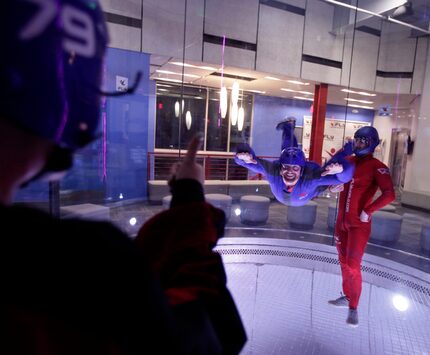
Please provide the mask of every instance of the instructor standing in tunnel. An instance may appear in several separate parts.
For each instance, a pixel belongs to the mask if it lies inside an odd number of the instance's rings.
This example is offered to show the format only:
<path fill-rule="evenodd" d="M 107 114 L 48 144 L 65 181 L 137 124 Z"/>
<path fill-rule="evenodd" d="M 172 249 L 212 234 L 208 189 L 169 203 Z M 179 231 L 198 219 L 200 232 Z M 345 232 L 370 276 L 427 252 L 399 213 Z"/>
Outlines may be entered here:
<path fill-rule="evenodd" d="M 388 167 L 372 155 L 379 142 L 379 136 L 377 130 L 373 127 L 367 126 L 361 128 L 355 132 L 353 144 L 354 155 L 346 158 L 355 165 L 355 171 L 352 180 L 344 185 L 335 186 L 340 192 L 339 208 L 335 230 L 335 240 L 341 268 L 343 295 L 337 299 L 328 301 L 331 306 L 349 308 L 347 320 L 347 324 L 353 327 L 358 327 L 358 314 L 357 309 L 362 287 L 361 262 L 371 231 L 371 218 L 373 213 L 394 200 L 395 196 L 393 185 Z M 382 194 L 373 202 L 374 196 L 379 188 Z M 336 188 L 331 190 L 336 192 Z"/>

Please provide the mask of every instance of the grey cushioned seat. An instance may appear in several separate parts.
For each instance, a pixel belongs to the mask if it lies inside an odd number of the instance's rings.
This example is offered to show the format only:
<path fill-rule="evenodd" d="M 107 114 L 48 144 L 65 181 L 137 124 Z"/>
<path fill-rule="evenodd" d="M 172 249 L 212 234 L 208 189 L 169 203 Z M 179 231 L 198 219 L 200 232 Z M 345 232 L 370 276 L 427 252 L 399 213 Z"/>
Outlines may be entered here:
<path fill-rule="evenodd" d="M 327 226 L 330 231 L 334 231 L 335 227 L 336 220 L 337 216 L 337 211 L 339 207 L 338 203 L 334 202 L 328 206 L 327 225 Z"/>
<path fill-rule="evenodd" d="M 425 251 L 430 252 L 430 224 L 423 224 L 422 227 L 421 231 L 420 242 L 421 248 Z"/>
<path fill-rule="evenodd" d="M 172 200 L 172 195 L 167 195 L 162 198 L 162 203 L 163 209 L 168 209 L 170 208 L 171 198 Z"/>
<path fill-rule="evenodd" d="M 386 205 L 379 210 L 380 211 L 392 212 L 395 213 L 396 211 L 396 207 L 390 204 L 389 204 L 387 205 Z"/>
<path fill-rule="evenodd" d="M 205 194 L 205 198 L 207 202 L 213 205 L 213 206 L 223 210 L 225 213 L 227 221 L 230 217 L 231 213 L 232 197 L 228 195 L 224 194 Z"/>
<path fill-rule="evenodd" d="M 288 206 L 287 211 L 287 220 L 289 224 L 292 228 L 301 229 L 312 229 L 315 222 L 316 221 L 317 203 L 313 201 L 309 201 L 306 205 L 300 206 Z"/>
<path fill-rule="evenodd" d="M 240 217 L 242 223 L 247 224 L 262 224 L 266 223 L 268 218 L 269 212 L 270 200 L 268 197 L 253 195 L 245 195 L 240 198 L 240 208 L 241 212 Z"/>
<path fill-rule="evenodd" d="M 376 211 L 372 216 L 372 229 L 370 239 L 372 241 L 380 242 L 385 243 L 392 243 L 397 242 L 400 236 L 402 220 L 401 216 L 394 213 L 383 211 Z"/>

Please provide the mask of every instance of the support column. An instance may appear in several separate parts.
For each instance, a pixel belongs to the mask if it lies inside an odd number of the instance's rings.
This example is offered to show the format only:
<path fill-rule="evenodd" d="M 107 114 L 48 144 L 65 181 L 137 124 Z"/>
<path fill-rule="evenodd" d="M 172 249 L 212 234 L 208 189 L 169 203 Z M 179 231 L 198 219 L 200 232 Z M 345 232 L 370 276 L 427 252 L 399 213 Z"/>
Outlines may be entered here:
<path fill-rule="evenodd" d="M 326 117 L 327 100 L 328 84 L 320 84 L 315 86 L 312 119 L 312 123 L 310 143 L 310 148 L 309 159 L 316 162 L 321 165 L 322 163 L 322 152 L 324 133 L 325 115 Z"/>

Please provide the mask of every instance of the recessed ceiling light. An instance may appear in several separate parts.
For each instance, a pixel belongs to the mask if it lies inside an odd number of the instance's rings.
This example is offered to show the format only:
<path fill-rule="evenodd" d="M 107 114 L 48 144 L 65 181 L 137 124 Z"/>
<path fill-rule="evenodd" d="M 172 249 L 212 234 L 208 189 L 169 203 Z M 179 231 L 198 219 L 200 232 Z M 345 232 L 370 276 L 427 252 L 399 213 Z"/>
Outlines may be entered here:
<path fill-rule="evenodd" d="M 281 88 L 280 90 L 288 92 L 294 92 L 303 94 L 308 95 L 315 95 L 312 92 L 304 91 L 295 90 L 287 88 Z"/>
<path fill-rule="evenodd" d="M 372 97 L 376 96 L 376 94 L 364 92 L 362 91 L 355 91 L 347 89 L 342 89 L 339 91 L 345 92 L 352 93 L 365 96 L 372 96 Z"/>
<path fill-rule="evenodd" d="M 368 106 L 359 105 L 347 103 L 348 108 L 349 107 L 352 107 L 361 108 L 374 110 L 374 107 Z"/>
<path fill-rule="evenodd" d="M 178 62 L 169 62 L 169 64 L 171 64 L 179 66 L 195 68 L 212 71 L 217 71 L 218 69 L 213 67 L 207 66 L 202 66 L 194 65 L 186 63 Z"/>
<path fill-rule="evenodd" d="M 184 77 L 199 78 L 200 76 L 192 74 L 185 74 L 170 71 L 166 70 L 161 70 L 159 69 L 155 71 L 157 72 L 157 73 L 173 75 L 178 75 L 182 76 L 183 75 Z"/>
<path fill-rule="evenodd" d="M 293 98 L 301 100 L 314 101 L 313 99 L 308 97 L 294 96 Z"/>
<path fill-rule="evenodd" d="M 362 100 L 351 98 L 343 98 L 348 101 L 363 103 L 366 104 L 373 104 L 374 102 L 372 101 Z"/>
<path fill-rule="evenodd" d="M 287 82 L 300 85 L 311 85 L 308 83 L 299 81 L 293 80 L 287 80 Z"/>
<path fill-rule="evenodd" d="M 282 79 L 280 79 L 275 77 L 267 76 L 263 78 L 270 80 L 279 81 Z"/>
<path fill-rule="evenodd" d="M 255 90 L 244 90 L 247 91 L 255 93 L 264 94 L 267 93 L 265 91 Z"/>
<path fill-rule="evenodd" d="M 169 82 L 182 83 L 182 81 L 178 79 L 162 78 L 158 77 L 153 79 L 158 80 L 167 81 Z"/>

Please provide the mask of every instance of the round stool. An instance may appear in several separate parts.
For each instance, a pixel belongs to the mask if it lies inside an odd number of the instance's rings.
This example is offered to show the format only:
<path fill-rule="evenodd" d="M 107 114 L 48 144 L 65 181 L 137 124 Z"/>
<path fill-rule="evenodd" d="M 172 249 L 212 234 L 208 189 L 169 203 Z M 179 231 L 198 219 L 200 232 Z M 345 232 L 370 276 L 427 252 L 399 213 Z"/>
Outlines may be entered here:
<path fill-rule="evenodd" d="M 312 229 L 316 219 L 317 203 L 313 201 L 308 201 L 305 205 L 301 206 L 287 206 L 287 220 L 290 226 L 293 228 L 305 230 L 308 229 Z"/>
<path fill-rule="evenodd" d="M 397 242 L 400 237 L 402 218 L 401 216 L 394 213 L 383 211 L 376 211 L 372 216 L 372 228 L 371 233 L 370 240 L 374 242 L 389 243 L 393 243 Z"/>
<path fill-rule="evenodd" d="M 224 194 L 205 194 L 205 198 L 207 202 L 211 204 L 215 207 L 223 210 L 225 214 L 226 218 L 226 220 L 229 220 L 231 213 L 232 197 L 228 195 Z"/>
<path fill-rule="evenodd" d="M 379 210 L 380 211 L 390 212 L 395 213 L 396 211 L 396 207 L 390 204 L 389 204 L 387 205 L 386 205 Z"/>
<path fill-rule="evenodd" d="M 328 206 L 327 225 L 327 226 L 330 231 L 334 231 L 337 217 L 337 211 L 339 207 L 338 203 L 334 202 Z"/>
<path fill-rule="evenodd" d="M 245 224 L 249 224 L 253 225 L 266 223 L 268 218 L 269 213 L 270 199 L 266 197 L 262 196 L 252 195 L 245 195 L 240 198 L 240 208 L 241 212 L 240 217 L 241 222 Z"/>
<path fill-rule="evenodd" d="M 420 238 L 420 242 L 421 248 L 425 251 L 430 252 L 430 224 L 423 224 L 422 226 Z"/>
<path fill-rule="evenodd" d="M 170 208 L 171 198 L 172 200 L 172 195 L 167 195 L 162 198 L 162 204 L 163 210 L 169 209 Z"/>

